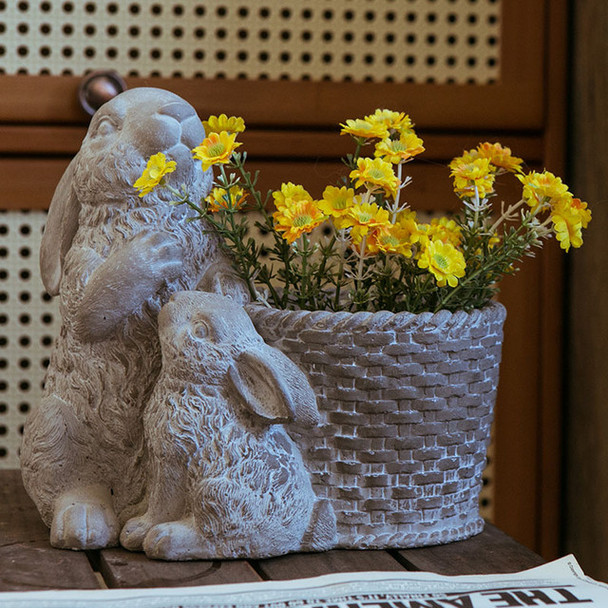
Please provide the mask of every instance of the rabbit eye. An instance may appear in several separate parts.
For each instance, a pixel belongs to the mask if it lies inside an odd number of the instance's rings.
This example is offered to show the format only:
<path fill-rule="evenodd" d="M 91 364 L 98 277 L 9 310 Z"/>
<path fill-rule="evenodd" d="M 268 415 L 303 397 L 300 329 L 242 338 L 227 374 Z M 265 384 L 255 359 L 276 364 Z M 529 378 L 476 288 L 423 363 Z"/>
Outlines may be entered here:
<path fill-rule="evenodd" d="M 209 328 L 207 324 L 203 322 L 199 322 L 194 325 L 193 330 L 193 334 L 196 338 L 203 339 L 208 338 L 210 334 Z"/>
<path fill-rule="evenodd" d="M 112 134 L 116 129 L 115 125 L 110 119 L 104 118 L 99 123 L 95 132 L 95 136 L 106 136 Z"/>

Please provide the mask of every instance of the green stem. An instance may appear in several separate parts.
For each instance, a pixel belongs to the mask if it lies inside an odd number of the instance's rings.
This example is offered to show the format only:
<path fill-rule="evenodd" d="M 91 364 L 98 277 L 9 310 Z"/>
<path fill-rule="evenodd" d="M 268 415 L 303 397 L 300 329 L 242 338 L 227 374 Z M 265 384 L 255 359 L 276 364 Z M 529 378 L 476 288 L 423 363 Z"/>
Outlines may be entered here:
<path fill-rule="evenodd" d="M 392 213 L 391 219 L 391 223 L 395 225 L 398 210 L 399 206 L 399 202 L 401 193 L 401 189 L 402 188 L 398 187 L 397 192 L 394 203 L 394 209 Z M 399 181 L 400 185 L 401 185 L 402 174 L 402 170 L 403 164 L 399 162 L 397 172 L 397 177 Z"/>
<path fill-rule="evenodd" d="M 523 198 L 517 203 L 509 206 L 506 211 L 502 214 L 490 228 L 488 232 L 491 237 L 494 234 L 502 222 L 503 223 L 505 221 L 526 202 Z"/>

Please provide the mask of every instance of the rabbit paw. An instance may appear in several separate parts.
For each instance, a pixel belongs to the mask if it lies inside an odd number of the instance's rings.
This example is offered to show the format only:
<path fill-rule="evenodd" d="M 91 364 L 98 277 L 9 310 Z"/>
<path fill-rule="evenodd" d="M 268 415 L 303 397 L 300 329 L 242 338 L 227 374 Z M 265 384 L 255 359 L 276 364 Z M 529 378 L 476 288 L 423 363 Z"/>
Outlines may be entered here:
<path fill-rule="evenodd" d="M 183 271 L 183 252 L 181 246 L 169 235 L 158 233 L 143 233 L 133 239 L 96 268 L 86 286 L 74 323 L 76 333 L 83 341 L 94 342 L 108 339 L 128 317 L 136 312 L 162 288 L 164 284 L 177 278 Z"/>
<path fill-rule="evenodd" d="M 118 545 L 119 524 L 111 506 L 102 502 L 94 501 L 89 502 L 74 500 L 67 496 L 59 500 L 54 515 L 50 534 L 51 545 L 58 548 L 87 550 L 111 547 Z"/>
<path fill-rule="evenodd" d="M 182 561 L 200 559 L 209 559 L 214 557 L 210 553 L 208 544 L 196 528 L 192 518 L 159 524 L 151 528 L 144 541 L 143 547 L 147 557 L 154 559 L 159 559 L 173 561 Z"/>
<path fill-rule="evenodd" d="M 183 252 L 181 247 L 173 238 L 161 233 L 155 232 L 143 234 L 134 240 L 134 245 L 137 249 L 137 253 L 143 263 L 151 264 L 153 274 L 159 278 L 169 280 L 177 278 L 183 271 L 182 265 L 183 259 Z"/>
<path fill-rule="evenodd" d="M 144 539 L 149 531 L 157 522 L 154 521 L 146 515 L 134 517 L 127 521 L 120 534 L 120 542 L 123 547 L 131 551 L 139 551 L 143 550 L 143 545 Z"/>

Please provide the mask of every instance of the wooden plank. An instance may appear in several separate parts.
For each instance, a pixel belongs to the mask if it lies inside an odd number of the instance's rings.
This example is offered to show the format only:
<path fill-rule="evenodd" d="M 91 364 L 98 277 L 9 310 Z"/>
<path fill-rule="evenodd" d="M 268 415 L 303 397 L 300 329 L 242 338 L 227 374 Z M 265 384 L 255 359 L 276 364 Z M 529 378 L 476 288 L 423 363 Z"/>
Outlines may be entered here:
<path fill-rule="evenodd" d="M 507 315 L 494 427 L 495 454 L 494 463 L 494 523 L 521 543 L 535 549 L 538 497 L 537 493 L 538 473 L 537 467 L 538 449 L 540 350 L 540 318 L 543 313 L 540 307 L 541 275 L 540 261 L 545 254 L 544 250 L 535 258 L 525 258 L 518 273 L 501 281 L 500 301 L 507 307 Z M 556 243 L 547 243 L 548 248 Z"/>
<path fill-rule="evenodd" d="M 544 560 L 537 554 L 517 543 L 511 538 L 490 524 L 486 524 L 484 531 L 478 535 L 466 540 L 441 546 L 412 549 L 397 551 L 400 557 L 409 569 L 434 572 L 446 575 L 511 573 L 534 567 L 543 564 Z"/>
<path fill-rule="evenodd" d="M 106 549 L 100 552 L 98 567 L 108 587 L 113 588 L 123 588 L 172 587 L 249 582 L 254 582 L 262 580 L 248 562 L 242 560 L 222 561 L 167 562 L 150 560 L 142 553 L 132 553 L 123 549 Z"/>
<path fill-rule="evenodd" d="M 0 591 L 13 591 L 55 589 L 93 589 L 100 586 L 85 553 L 54 549 L 49 545 L 49 531 L 42 521 L 33 503 L 23 488 L 19 471 L 5 470 L 0 473 Z"/>
<path fill-rule="evenodd" d="M 537 513 L 538 527 L 535 549 L 547 559 L 555 559 L 560 555 L 562 522 L 563 449 L 565 444 L 563 440 L 564 417 L 562 409 L 563 397 L 563 384 L 554 380 L 564 373 L 564 332 L 566 309 L 563 293 L 566 263 L 564 252 L 557 247 L 552 247 L 543 258 L 542 273 L 542 295 L 541 308 L 544 312 L 541 322 L 541 406 L 539 432 L 539 460 L 540 482 L 537 492 L 540 498 Z M 549 43 L 551 50 L 548 56 L 547 102 L 545 140 L 545 167 L 559 175 L 566 175 L 567 135 L 567 122 L 569 97 L 568 66 L 571 51 L 567 43 L 572 9 L 566 0 L 555 0 L 548 5 Z"/>
<path fill-rule="evenodd" d="M 249 124 L 259 126 L 314 126 L 330 127 L 347 118 L 368 114 L 378 107 L 402 108 L 407 99 L 407 112 L 414 116 L 419 127 L 439 129 L 502 129 L 537 130 L 543 127 L 542 81 L 520 79 L 507 84 L 503 82 L 490 85 L 383 84 L 340 82 L 208 80 L 204 79 L 168 79 L 152 78 L 126 78 L 129 88 L 148 86 L 171 90 L 189 101 L 202 116 L 222 113 L 248 116 Z M 80 78 L 72 76 L 46 76 L 0 75 L 0 122 L 84 124 L 88 118 L 76 100 Z M 280 104 L 269 103 L 268 99 L 282 99 Z"/>
<path fill-rule="evenodd" d="M 403 571 L 403 566 L 386 551 L 372 550 L 361 551 L 343 550 L 334 550 L 323 553 L 293 554 L 264 560 L 256 561 L 256 568 L 268 578 L 272 580 L 284 580 L 310 577 L 333 573 L 348 572 L 379 571 Z"/>
<path fill-rule="evenodd" d="M 11 176 L 0 192 L 0 209 L 47 209 L 56 186 L 69 162 L 69 158 L 26 158 L 0 158 L 0 173 Z M 268 189 L 279 189 L 282 182 L 290 181 L 304 185 L 314 197 L 320 197 L 326 185 L 337 184 L 348 171 L 341 162 L 328 160 L 255 160 L 251 158 L 246 165 L 251 172 L 260 171 L 259 189 L 265 194 Z M 407 172 L 413 178 L 413 182 L 404 192 L 404 197 L 413 209 L 428 211 L 456 211 L 460 204 L 459 199 L 454 195 L 448 169 L 445 163 L 422 159 L 407 166 Z M 510 200 L 518 200 L 520 195 L 520 184 L 509 176 L 502 176 L 500 194 Z"/>
<path fill-rule="evenodd" d="M 573 53 L 573 77 L 570 87 L 572 100 L 570 158 L 574 190 L 592 209 L 593 219 L 583 237 L 585 242 L 581 249 L 571 253 L 567 287 L 569 302 L 567 341 L 568 366 L 566 378 L 567 392 L 564 428 L 566 432 L 564 518 L 562 529 L 566 550 L 575 554 L 586 574 L 600 580 L 608 580 L 608 443 L 608 287 L 606 268 L 608 253 L 608 212 L 606 178 L 606 160 L 608 152 L 608 71 L 603 68 L 604 59 L 608 54 L 608 3 L 604 0 L 583 0 L 571 5 Z"/>
<path fill-rule="evenodd" d="M 5 180 L 0 191 L 0 209 L 31 209 L 36 210 L 47 209 L 59 180 L 69 163 L 70 158 L 0 158 L 0 172 L 11 178 Z"/>
<path fill-rule="evenodd" d="M 86 126 L 52 125 L 0 125 L 0 155 L 27 155 L 31 156 L 40 155 L 74 155 L 79 149 L 86 132 Z"/>
<path fill-rule="evenodd" d="M 320 159 L 337 160 L 354 151 L 352 138 L 339 135 L 340 126 L 336 124 L 334 129 L 324 131 L 314 130 L 276 130 L 249 128 L 238 139 L 244 143 L 244 148 L 251 158 Z M 85 126 L 28 125 L 0 125 L 0 155 L 39 156 L 76 155 L 87 131 Z M 417 161 L 447 161 L 484 141 L 498 141 L 511 148 L 514 154 L 523 158 L 528 163 L 538 163 L 544 156 L 543 138 L 537 134 L 516 134 L 500 132 L 470 132 L 445 134 L 418 131 L 424 142 L 425 152 Z"/>

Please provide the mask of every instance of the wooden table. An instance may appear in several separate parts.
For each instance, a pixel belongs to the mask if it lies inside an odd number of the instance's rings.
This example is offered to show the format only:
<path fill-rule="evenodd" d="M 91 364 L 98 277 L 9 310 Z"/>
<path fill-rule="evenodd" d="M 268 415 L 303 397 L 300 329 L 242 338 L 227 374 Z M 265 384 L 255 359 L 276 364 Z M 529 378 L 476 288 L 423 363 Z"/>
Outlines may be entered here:
<path fill-rule="evenodd" d="M 82 552 L 53 549 L 49 542 L 49 532 L 23 488 L 19 471 L 3 470 L 0 474 L 0 591 L 16 591 L 54 589 L 80 589 L 188 586 L 310 577 L 330 573 L 374 570 L 383 571 L 423 570 L 446 574 L 473 574 L 514 572 L 542 564 L 544 559 L 522 546 L 493 526 L 487 525 L 483 533 L 471 539 L 442 546 L 404 550 L 362 551 L 335 550 L 318 554 L 296 554 L 264 560 L 208 561 L 172 563 L 149 560 L 143 555 L 116 548 L 99 551 Z"/>

